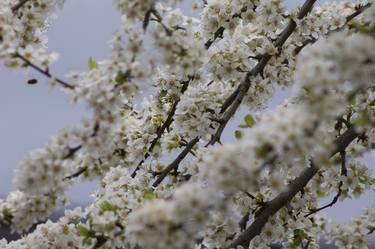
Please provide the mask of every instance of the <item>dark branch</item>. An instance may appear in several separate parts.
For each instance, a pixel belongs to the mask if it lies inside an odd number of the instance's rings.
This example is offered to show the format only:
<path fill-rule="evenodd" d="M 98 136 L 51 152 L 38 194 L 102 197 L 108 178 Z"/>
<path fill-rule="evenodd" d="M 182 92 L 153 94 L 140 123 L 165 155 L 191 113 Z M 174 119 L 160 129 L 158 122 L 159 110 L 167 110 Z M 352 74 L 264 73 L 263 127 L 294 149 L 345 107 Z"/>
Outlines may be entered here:
<path fill-rule="evenodd" d="M 20 0 L 16 5 L 11 8 L 12 12 L 16 12 L 17 11 L 29 1 L 30 0 Z"/>
<path fill-rule="evenodd" d="M 22 60 L 26 65 L 31 67 L 35 69 L 37 71 L 49 78 L 54 80 L 61 85 L 66 88 L 71 90 L 75 88 L 74 86 L 59 79 L 52 76 L 49 71 L 48 69 L 43 69 L 30 61 L 26 58 L 17 52 L 14 55 L 15 58 L 18 58 Z"/>
<path fill-rule="evenodd" d="M 177 170 L 180 163 L 188 154 L 192 149 L 199 141 L 199 137 L 195 137 L 194 139 L 190 141 L 184 149 L 178 156 L 168 167 L 164 169 L 152 186 L 155 187 L 157 187 L 171 171 L 176 170 Z"/>
<path fill-rule="evenodd" d="M 251 78 L 258 75 L 262 73 L 265 67 L 269 61 L 273 56 L 265 53 L 257 64 L 246 76 L 243 82 L 239 86 L 236 90 L 238 93 L 235 99 L 232 94 L 229 101 L 225 101 L 226 106 L 224 107 L 228 106 L 229 108 L 223 117 L 220 125 L 216 132 L 212 137 L 209 143 L 210 145 L 214 145 L 215 143 L 220 141 L 220 138 L 226 126 L 229 121 L 234 115 L 238 109 L 242 102 L 251 85 Z M 290 36 L 295 30 L 297 26 L 296 22 L 292 18 L 287 26 L 280 35 L 274 44 L 274 46 L 280 50 L 284 44 Z M 298 19 L 302 19 L 310 12 L 316 0 L 307 0 L 302 7 L 298 14 Z"/>
<path fill-rule="evenodd" d="M 239 226 L 242 232 L 243 231 L 246 229 L 247 222 L 249 221 L 250 216 L 250 212 L 246 212 L 244 216 L 241 219 L 239 223 Z"/>
<path fill-rule="evenodd" d="M 152 140 L 149 148 L 142 161 L 140 161 L 131 176 L 133 178 L 136 176 L 137 172 L 140 168 L 140 167 L 149 156 L 160 139 L 165 131 L 169 129 L 170 126 L 173 122 L 173 118 L 175 114 L 177 107 L 178 103 L 180 102 L 180 98 L 178 98 L 174 103 L 171 108 L 169 112 L 168 116 L 164 123 L 163 122 L 162 126 L 157 129 L 157 136 Z M 180 91 L 182 95 L 187 89 L 191 80 L 193 80 L 191 76 L 189 79 L 183 82 L 183 85 Z"/>
<path fill-rule="evenodd" d="M 354 19 L 356 17 L 362 13 L 368 8 L 371 6 L 371 2 L 367 4 L 358 6 L 353 14 L 350 15 L 346 17 L 346 22 L 344 26 Z M 301 50 L 309 44 L 316 42 L 317 40 L 318 39 L 312 37 L 309 39 L 307 39 L 302 42 L 302 45 L 296 48 L 295 47 L 294 53 L 295 55 L 299 54 Z M 341 30 L 341 28 L 337 28 L 339 29 L 332 30 L 331 32 L 335 32 Z"/>
<path fill-rule="evenodd" d="M 64 180 L 64 181 L 73 179 L 78 177 L 83 174 L 83 173 L 87 171 L 88 167 L 84 167 L 82 168 L 75 173 L 72 174 L 62 179 Z"/>
<path fill-rule="evenodd" d="M 319 208 L 311 210 L 312 211 L 304 216 L 307 217 L 308 217 L 314 214 L 330 207 L 331 207 L 336 204 L 338 200 L 342 193 L 343 180 L 339 182 L 338 190 L 337 194 L 334 197 L 330 203 Z M 341 176 L 347 176 L 346 159 L 346 155 L 345 151 L 341 152 L 340 151 L 341 161 Z"/>
<path fill-rule="evenodd" d="M 222 38 L 223 36 L 223 32 L 224 34 L 225 29 L 224 27 L 220 27 L 219 30 L 218 28 L 214 34 L 214 37 L 213 38 L 208 40 L 205 44 L 205 48 L 208 49 L 210 48 L 212 44 L 217 40 L 215 39 Z"/>
<path fill-rule="evenodd" d="M 291 200 L 298 193 L 304 189 L 304 188 L 309 182 L 316 174 L 319 170 L 312 161 L 311 166 L 307 168 L 296 178 L 290 183 L 287 189 L 272 200 L 266 203 L 264 208 L 255 219 L 253 223 L 234 241 L 226 249 L 236 248 L 240 246 L 247 248 L 253 238 L 260 234 L 263 228 L 267 222 L 269 218 L 275 214 Z M 358 133 L 353 126 L 349 129 L 335 141 L 336 146 L 335 150 L 330 155 L 333 156 L 339 152 L 344 151 L 349 144 L 359 136 L 359 133 Z"/>

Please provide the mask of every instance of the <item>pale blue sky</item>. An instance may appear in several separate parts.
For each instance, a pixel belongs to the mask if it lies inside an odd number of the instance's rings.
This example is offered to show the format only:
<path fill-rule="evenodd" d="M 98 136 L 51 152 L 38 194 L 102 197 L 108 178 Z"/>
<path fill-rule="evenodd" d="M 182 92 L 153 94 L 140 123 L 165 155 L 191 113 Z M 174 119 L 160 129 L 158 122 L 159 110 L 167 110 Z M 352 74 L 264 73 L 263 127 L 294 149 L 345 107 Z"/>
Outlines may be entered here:
<path fill-rule="evenodd" d="M 28 77 L 18 72 L 13 72 L 0 65 L 0 112 L 1 116 L 0 127 L 0 196 L 5 196 L 12 188 L 12 178 L 14 169 L 18 166 L 20 160 L 30 151 L 48 142 L 50 136 L 62 128 L 78 123 L 82 117 L 90 115 L 83 106 L 73 106 L 68 103 L 68 98 L 57 90 L 52 90 L 48 88 L 43 77 L 31 70 L 29 75 L 41 79 L 40 84 L 30 86 L 25 83 Z M 119 16 L 112 5 L 112 1 L 104 0 L 67 0 L 65 8 L 58 13 L 58 18 L 53 20 L 49 34 L 49 48 L 61 54 L 60 60 L 52 66 L 51 70 L 53 74 L 63 77 L 70 70 L 76 68 L 85 69 L 87 60 L 92 55 L 96 60 L 104 59 L 109 53 L 108 41 L 119 24 Z M 369 204 L 374 204 L 375 199 L 373 193 L 369 193 L 358 201 L 348 201 L 338 204 L 335 208 L 328 210 L 328 215 L 335 219 L 346 220 L 352 215 L 359 214 L 362 207 Z M 89 201 L 89 195 L 94 189 L 92 184 L 77 184 L 70 193 L 71 198 L 74 203 L 80 203 Z M 272 105 L 279 102 L 285 97 L 286 93 L 279 93 L 275 98 Z M 234 123 L 227 130 L 226 137 L 233 137 Z M 303 1 L 286 1 L 292 6 Z M 374 158 L 369 157 L 367 162 L 374 162 Z M 188 0 L 186 5 L 190 5 Z"/>

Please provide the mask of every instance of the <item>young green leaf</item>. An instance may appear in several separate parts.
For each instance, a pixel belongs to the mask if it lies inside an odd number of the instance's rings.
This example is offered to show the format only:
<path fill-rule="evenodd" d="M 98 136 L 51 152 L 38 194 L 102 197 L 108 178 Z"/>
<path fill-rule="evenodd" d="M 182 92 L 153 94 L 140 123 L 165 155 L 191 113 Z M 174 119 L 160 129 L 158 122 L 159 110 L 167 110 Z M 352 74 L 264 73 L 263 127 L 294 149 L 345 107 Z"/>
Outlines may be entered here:
<path fill-rule="evenodd" d="M 255 123 L 255 121 L 252 115 L 248 114 L 250 115 L 246 115 L 244 119 L 244 120 L 246 124 L 249 128 L 253 127 Z"/>
<path fill-rule="evenodd" d="M 97 69 L 98 67 L 98 65 L 96 61 L 91 57 L 88 59 L 88 66 L 89 70 Z"/>
<path fill-rule="evenodd" d="M 153 191 L 152 189 L 149 189 L 145 191 L 144 194 L 144 198 L 149 199 L 154 199 L 156 196 Z"/>
<path fill-rule="evenodd" d="M 126 81 L 126 77 L 124 73 L 120 72 L 118 72 L 115 78 L 115 81 L 116 83 L 121 85 L 122 84 Z"/>
<path fill-rule="evenodd" d="M 234 134 L 236 139 L 240 139 L 242 136 L 242 132 L 238 130 L 236 130 Z"/>
<path fill-rule="evenodd" d="M 100 209 L 102 212 L 109 211 L 115 211 L 117 210 L 117 206 L 113 205 L 107 201 L 104 201 L 104 202 L 100 204 Z"/>
<path fill-rule="evenodd" d="M 83 225 L 79 224 L 76 227 L 79 234 L 84 237 L 90 237 L 91 233 L 89 229 Z"/>

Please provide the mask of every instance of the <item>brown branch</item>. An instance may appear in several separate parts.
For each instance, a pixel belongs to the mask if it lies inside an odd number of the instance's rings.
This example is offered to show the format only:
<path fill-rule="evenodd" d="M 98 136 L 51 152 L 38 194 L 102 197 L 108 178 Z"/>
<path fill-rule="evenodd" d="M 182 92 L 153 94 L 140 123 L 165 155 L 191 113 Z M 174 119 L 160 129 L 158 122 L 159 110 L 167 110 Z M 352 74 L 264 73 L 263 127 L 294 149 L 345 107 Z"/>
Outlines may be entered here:
<path fill-rule="evenodd" d="M 199 137 L 195 137 L 194 139 L 190 141 L 184 149 L 178 156 L 168 167 L 163 170 L 152 186 L 155 187 L 157 187 L 165 178 L 172 170 L 177 170 L 180 163 L 188 154 L 193 147 L 199 142 Z"/>
<path fill-rule="evenodd" d="M 224 113 L 230 106 L 231 108 L 224 116 L 221 120 L 222 121 L 217 131 L 208 144 L 214 145 L 216 142 L 220 142 L 220 138 L 226 126 L 230 119 L 235 113 L 239 107 L 243 100 L 250 86 L 250 77 L 255 76 L 263 72 L 265 65 L 263 67 L 259 67 L 260 71 L 254 70 L 258 65 L 261 66 L 264 62 L 268 63 L 268 62 L 272 57 L 266 58 L 269 56 L 265 55 L 260 59 L 260 61 L 252 71 L 248 73 L 245 79 L 237 89 L 231 95 L 224 103 L 221 110 L 221 113 Z M 355 12 L 346 18 L 346 24 L 362 13 L 364 11 L 371 6 L 371 2 L 367 4 L 362 6 L 362 5 L 357 7 Z M 315 38 L 306 39 L 301 46 L 296 48 L 294 54 L 296 55 L 306 46 L 311 43 L 317 42 Z M 298 18 L 302 17 L 308 13 L 308 8 L 312 8 L 313 0 L 309 3 L 305 3 L 298 15 Z M 286 40 L 280 39 L 281 38 L 288 39 L 288 32 L 284 31 L 279 38 L 280 40 L 278 45 L 276 40 L 276 47 L 280 48 Z M 293 19 L 286 29 L 293 28 Z M 336 29 L 331 32 L 340 30 L 341 28 Z"/>
<path fill-rule="evenodd" d="M 244 216 L 241 219 L 239 223 L 239 226 L 242 232 L 243 231 L 246 229 L 247 222 L 249 221 L 250 216 L 250 212 L 246 212 Z"/>
<path fill-rule="evenodd" d="M 80 169 L 76 172 L 70 175 L 63 178 L 63 181 L 70 180 L 78 177 L 84 173 L 88 170 L 88 168 L 87 166 Z M 82 149 L 83 145 L 82 144 L 70 149 L 69 148 L 69 153 L 62 159 L 67 159 L 71 157 L 78 151 L 81 149 Z M 93 134 L 92 132 L 91 137 L 95 137 L 97 134 L 100 128 L 99 122 L 94 125 Z"/>
<path fill-rule="evenodd" d="M 330 203 L 319 208 L 311 210 L 312 211 L 304 216 L 307 217 L 308 217 L 314 214 L 330 207 L 331 207 L 336 204 L 338 200 L 342 193 L 343 180 L 339 182 L 338 190 L 337 194 L 334 197 Z M 345 151 L 341 151 L 343 152 L 340 152 L 341 160 L 341 176 L 347 176 L 346 159 L 346 155 Z"/>
<path fill-rule="evenodd" d="M 294 198 L 296 194 L 303 190 L 304 188 L 309 182 L 317 173 L 320 170 L 315 165 L 313 161 L 311 161 L 311 166 L 307 168 L 296 178 L 289 184 L 288 188 L 272 200 L 266 203 L 264 208 L 255 219 L 253 223 L 235 240 L 227 247 L 227 249 L 236 248 L 239 246 L 248 247 L 252 239 L 261 233 L 262 230 L 265 225 L 270 217 L 276 214 L 277 212 Z M 339 152 L 344 151 L 349 144 L 357 138 L 359 134 L 354 127 L 351 127 L 335 141 L 336 146 L 335 150 L 331 154 L 332 157 Z"/>
<path fill-rule="evenodd" d="M 225 28 L 221 26 L 222 27 L 218 28 L 214 34 L 214 37 L 213 38 L 208 40 L 205 44 L 205 48 L 208 49 L 209 49 L 214 42 L 219 38 L 222 38 L 223 36 L 223 34 L 225 30 Z"/>
<path fill-rule="evenodd" d="M 33 68 L 37 71 L 49 78 L 54 80 L 65 88 L 73 90 L 75 88 L 74 86 L 59 79 L 52 76 L 49 71 L 48 69 L 43 69 L 35 64 L 17 52 L 13 55 L 13 56 L 22 60 L 26 65 L 31 67 Z"/>
<path fill-rule="evenodd" d="M 20 0 L 18 3 L 11 8 L 12 12 L 16 12 L 17 11 L 29 1 L 30 0 Z"/>
<path fill-rule="evenodd" d="M 355 12 L 350 15 L 346 17 L 346 22 L 343 27 L 346 25 L 356 17 L 362 13 L 368 8 L 371 6 L 371 3 L 368 3 L 364 5 L 360 5 L 356 8 Z M 294 53 L 295 55 L 299 54 L 301 50 L 309 44 L 316 42 L 317 40 L 318 39 L 312 37 L 308 39 L 307 39 L 302 42 L 302 45 L 296 48 L 295 47 Z M 333 30 L 328 33 L 329 34 L 332 32 L 336 32 L 342 29 L 343 28 L 340 28 Z"/>
<path fill-rule="evenodd" d="M 251 78 L 260 74 L 262 74 L 265 67 L 273 56 L 269 54 L 264 54 L 260 60 L 257 64 L 246 76 L 243 82 L 239 86 L 236 90 L 238 93 L 236 97 L 237 98 L 233 98 L 233 94 L 229 97 L 234 100 L 231 104 L 230 101 L 225 101 L 226 105 L 230 107 L 224 115 L 221 123 L 215 134 L 212 137 L 208 145 L 213 145 L 217 142 L 219 142 L 222 134 L 226 126 L 229 121 L 234 115 L 238 109 L 242 102 L 251 85 Z M 274 44 L 274 46 L 280 50 L 284 44 L 291 35 L 295 30 L 297 26 L 296 22 L 292 18 L 287 26 L 280 35 Z M 297 15 L 298 19 L 304 18 L 311 10 L 316 0 L 306 0 L 306 1 Z"/>
<path fill-rule="evenodd" d="M 177 109 L 177 106 L 180 101 L 180 96 L 173 104 L 170 110 L 167 118 L 160 128 L 158 128 L 156 134 L 157 132 L 157 137 L 156 137 L 152 140 L 149 148 L 142 161 L 139 162 L 136 168 L 131 175 L 132 179 L 136 176 L 137 172 L 140 168 L 140 167 L 148 158 L 165 131 L 169 129 L 170 126 L 173 122 L 173 118 Z M 193 78 L 194 77 L 190 77 L 189 79 L 183 82 L 182 81 L 183 85 L 180 92 L 182 94 L 187 90 L 190 82 Z"/>
<path fill-rule="evenodd" d="M 65 177 L 66 178 L 63 178 L 64 181 L 73 179 L 78 177 L 84 173 L 88 170 L 88 167 L 84 167 L 82 168 L 76 172 L 70 175 Z"/>

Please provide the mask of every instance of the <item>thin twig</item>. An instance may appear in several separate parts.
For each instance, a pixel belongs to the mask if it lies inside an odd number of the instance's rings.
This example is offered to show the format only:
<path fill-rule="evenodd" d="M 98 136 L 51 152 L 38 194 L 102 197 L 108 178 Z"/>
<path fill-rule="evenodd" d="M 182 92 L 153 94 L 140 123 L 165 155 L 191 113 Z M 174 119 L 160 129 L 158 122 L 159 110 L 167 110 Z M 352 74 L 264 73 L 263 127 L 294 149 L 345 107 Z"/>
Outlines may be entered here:
<path fill-rule="evenodd" d="M 209 49 L 214 42 L 219 38 L 222 38 L 225 30 L 225 28 L 221 26 L 221 27 L 216 30 L 214 34 L 214 37 L 213 38 L 208 40 L 205 44 L 205 48 L 208 49 Z"/>
<path fill-rule="evenodd" d="M 167 118 L 160 128 L 158 128 L 156 133 L 157 135 L 151 142 L 150 146 L 144 157 L 144 159 L 139 162 L 136 168 L 131 175 L 132 179 L 136 176 L 137 172 L 140 168 L 140 167 L 148 158 L 152 152 L 154 148 L 166 130 L 168 130 L 170 126 L 173 122 L 173 118 L 175 114 L 177 107 L 177 106 L 180 101 L 180 96 L 173 104 L 170 110 Z M 182 81 L 183 85 L 180 92 L 182 94 L 187 90 L 190 82 L 193 78 L 191 76 L 189 79 L 183 82 Z"/>
<path fill-rule="evenodd" d="M 319 208 L 311 210 L 312 211 L 305 215 L 306 218 L 314 214 L 330 207 L 331 207 L 336 204 L 338 200 L 342 193 L 343 180 L 339 182 L 338 190 L 337 194 L 334 197 L 330 203 Z M 340 152 L 341 160 L 341 176 L 347 176 L 346 159 L 346 155 L 345 151 L 341 151 L 343 152 Z"/>
<path fill-rule="evenodd" d="M 11 8 L 12 12 L 16 12 L 17 11 L 23 6 L 25 5 L 23 4 L 25 4 L 30 0 L 20 0 L 16 5 Z"/>
<path fill-rule="evenodd" d="M 221 123 L 215 134 L 212 137 L 208 145 L 213 145 L 220 141 L 221 136 L 226 126 L 229 121 L 234 115 L 238 109 L 247 93 L 251 85 L 251 78 L 258 75 L 258 74 L 262 74 L 265 67 L 273 56 L 269 54 L 264 54 L 260 60 L 257 64 L 246 76 L 244 80 L 238 87 L 238 89 L 234 90 L 238 92 L 236 98 L 233 98 L 233 93 L 229 98 L 233 101 L 225 101 L 225 104 L 230 107 L 224 115 Z M 280 35 L 274 44 L 274 46 L 280 50 L 284 44 L 291 35 L 295 30 L 297 26 L 296 22 L 292 18 L 287 26 Z M 306 0 L 306 1 L 297 15 L 298 19 L 304 18 L 311 10 L 316 0 Z"/>
<path fill-rule="evenodd" d="M 35 69 L 37 71 L 49 78 L 52 79 L 61 85 L 65 88 L 73 90 L 76 87 L 72 85 L 63 81 L 63 80 L 53 77 L 50 73 L 48 69 L 43 69 L 35 64 L 33 63 L 22 55 L 17 52 L 14 55 L 15 58 L 18 58 L 22 60 L 26 65 L 31 67 Z"/>
<path fill-rule="evenodd" d="M 371 3 L 368 3 L 364 5 L 360 5 L 360 6 L 356 8 L 355 12 L 350 15 L 346 17 L 346 23 L 342 26 L 344 27 L 351 21 L 356 17 L 362 13 L 368 8 L 371 6 Z M 312 37 L 303 41 L 301 46 L 295 48 L 294 53 L 295 55 L 299 54 L 301 50 L 309 44 L 316 42 L 317 40 L 318 39 Z M 343 28 L 339 28 L 329 32 L 328 34 L 331 32 L 336 32 L 342 29 Z"/>
<path fill-rule="evenodd" d="M 63 178 L 64 181 L 73 179 L 78 177 L 84 173 L 88 170 L 88 167 L 84 167 L 82 168 L 76 172 L 70 175 L 65 177 L 66 178 Z"/>
<path fill-rule="evenodd" d="M 155 187 L 157 187 L 172 170 L 177 170 L 180 163 L 188 154 L 193 147 L 199 142 L 199 137 L 195 137 L 194 139 L 190 141 L 184 149 L 178 156 L 168 167 L 163 170 L 152 186 Z"/>

